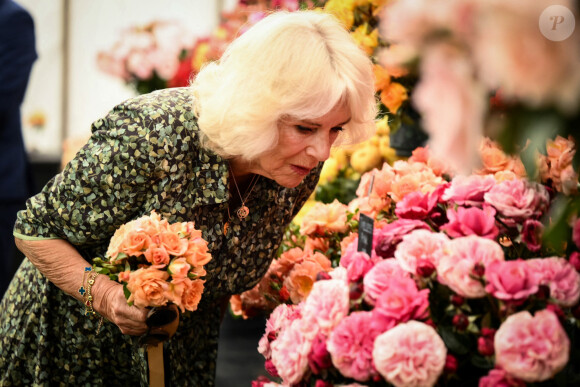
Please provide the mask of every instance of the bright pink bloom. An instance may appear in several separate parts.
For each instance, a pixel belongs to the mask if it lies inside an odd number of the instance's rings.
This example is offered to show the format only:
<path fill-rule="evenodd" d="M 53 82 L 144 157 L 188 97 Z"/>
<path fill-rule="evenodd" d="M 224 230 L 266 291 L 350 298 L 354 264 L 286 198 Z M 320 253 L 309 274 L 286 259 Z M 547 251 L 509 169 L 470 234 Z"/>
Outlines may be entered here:
<path fill-rule="evenodd" d="M 572 238 L 572 239 L 576 245 L 577 248 L 580 248 L 580 218 L 576 220 L 573 227 Z"/>
<path fill-rule="evenodd" d="M 423 229 L 430 230 L 430 227 L 423 221 L 407 219 L 398 219 L 381 228 L 376 229 L 373 236 L 373 248 L 377 255 L 383 258 L 388 258 L 393 257 L 396 247 L 401 240 L 403 236 L 416 229 Z"/>
<path fill-rule="evenodd" d="M 362 382 L 369 380 L 372 375 L 376 373 L 373 365 L 372 358 L 373 345 L 376 337 L 382 332 L 374 329 L 371 323 L 373 316 L 373 312 L 354 312 L 341 321 L 331 334 L 327 344 L 334 365 L 344 376 L 349 377 Z"/>
<path fill-rule="evenodd" d="M 492 207 L 484 206 L 484 208 L 470 207 L 469 208 L 459 207 L 456 210 L 451 208 L 447 210 L 447 215 L 449 222 L 441 227 L 441 230 L 447 232 L 448 235 L 453 238 L 470 235 L 475 235 L 494 240 L 498 236 L 499 231 L 495 223 L 495 211 Z"/>
<path fill-rule="evenodd" d="M 485 267 L 495 261 L 501 261 L 505 260 L 503 250 L 499 244 L 488 239 L 472 235 L 450 240 L 444 248 L 444 253 L 439 262 L 437 267 L 438 281 L 442 284 L 446 285 L 462 297 L 473 298 L 484 297 L 486 294 L 484 287 L 480 282 L 472 277 L 473 271 L 476 265 Z"/>
<path fill-rule="evenodd" d="M 319 332 L 328 335 L 349 312 L 349 288 L 347 283 L 338 279 L 331 279 L 314 283 L 312 290 L 304 303 L 303 310 L 303 319 L 306 323 L 305 326 L 308 330 L 313 339 Z"/>
<path fill-rule="evenodd" d="M 496 298 L 506 301 L 522 301 L 538 291 L 539 283 L 539 278 L 535 271 L 523 260 L 520 260 L 504 261 L 495 261 L 486 266 L 485 271 L 485 276 L 487 283 L 485 290 Z"/>
<path fill-rule="evenodd" d="M 442 254 L 443 245 L 450 240 L 444 233 L 436 233 L 422 229 L 412 231 L 410 234 L 403 236 L 402 240 L 397 247 L 394 255 L 401 268 L 414 275 L 419 275 L 417 270 L 420 265 L 425 265 L 424 261 L 432 263 L 433 267 L 436 267 Z"/>
<path fill-rule="evenodd" d="M 542 242 L 541 238 L 544 227 L 542 223 L 536 220 L 531 219 L 527 219 L 524 223 L 522 228 L 521 235 L 522 240 L 526 245 L 530 251 L 535 252 L 539 251 L 542 246 Z"/>
<path fill-rule="evenodd" d="M 366 274 L 363 280 L 365 295 L 365 300 L 369 305 L 374 305 L 377 297 L 387 288 L 392 277 L 410 277 L 410 274 L 402 269 L 397 261 L 393 259 L 387 259 L 379 262 Z"/>
<path fill-rule="evenodd" d="M 507 374 L 504 370 L 500 369 L 492 369 L 486 376 L 482 377 L 479 381 L 479 387 L 526 387 L 526 384 L 522 381 L 514 378 Z"/>
<path fill-rule="evenodd" d="M 438 202 L 438 196 L 431 193 L 423 193 L 419 191 L 414 191 L 404 196 L 402 200 L 397 203 L 395 211 L 396 215 L 400 218 L 413 219 L 421 220 L 427 218 L 431 212 L 436 206 Z"/>
<path fill-rule="evenodd" d="M 374 310 L 375 313 L 387 319 L 393 319 L 400 323 L 412 319 L 423 319 L 428 316 L 429 298 L 429 289 L 419 290 L 413 279 L 406 277 L 393 277 L 389 281 L 385 290 L 377 297 Z"/>
<path fill-rule="evenodd" d="M 340 262 L 340 266 L 347 269 L 348 279 L 351 282 L 356 282 L 365 276 L 365 275 L 375 264 L 368 255 L 364 252 L 356 250 L 358 244 L 352 243 L 342 255 Z"/>
<path fill-rule="evenodd" d="M 476 206 L 482 204 L 484 200 L 484 194 L 490 190 L 495 186 L 496 182 L 493 176 L 485 175 L 487 176 L 473 175 L 467 176 L 457 175 L 452 181 L 450 186 L 445 191 L 442 196 L 443 200 L 452 202 L 459 205 L 470 206 Z"/>
<path fill-rule="evenodd" d="M 528 311 L 519 312 L 508 317 L 498 329 L 494 341 L 497 366 L 505 370 L 509 374 L 527 382 L 540 382 L 551 378 L 565 366 L 569 357 L 570 342 L 556 315 L 552 312 L 547 310 L 538 311 L 533 317 Z"/>
<path fill-rule="evenodd" d="M 278 336 L 279 332 L 292 323 L 293 321 L 301 318 L 301 310 L 299 306 L 295 305 L 280 304 L 279 306 L 274 309 L 266 323 L 265 333 L 260 340 L 258 346 L 258 352 L 264 356 L 267 360 L 271 358 L 271 348 L 270 343 Z"/>
<path fill-rule="evenodd" d="M 372 355 L 374 364 L 378 372 L 384 377 L 386 381 L 398 387 L 425 386 L 433 386 L 443 371 L 446 360 L 447 350 L 443 341 L 434 329 L 426 324 L 416 321 L 411 321 L 400 324 L 377 337 L 375 341 Z"/>
<path fill-rule="evenodd" d="M 330 368 L 332 366 L 332 362 L 330 354 L 327 348 L 327 340 L 325 335 L 319 334 L 314 338 L 311 351 L 308 357 L 309 366 L 314 374 L 319 374 L 322 370 Z"/>
<path fill-rule="evenodd" d="M 570 307 L 576 304 L 580 299 L 580 273 L 577 272 L 572 264 L 564 258 L 556 257 L 551 257 L 547 258 L 539 258 L 526 261 L 534 270 L 539 276 L 540 285 L 547 285 L 550 289 L 550 296 L 558 304 L 565 307 Z"/>
<path fill-rule="evenodd" d="M 576 271 L 580 272 L 580 253 L 576 251 L 570 255 L 569 260 L 570 264 L 576 269 Z"/>
<path fill-rule="evenodd" d="M 485 202 L 495 207 L 499 215 L 504 218 L 504 222 L 508 222 L 508 225 L 514 225 L 527 219 L 533 218 L 537 219 L 547 210 L 549 203 L 549 194 L 545 187 L 537 183 L 527 181 L 523 179 L 515 179 L 511 180 L 507 180 L 497 184 L 484 195 Z"/>

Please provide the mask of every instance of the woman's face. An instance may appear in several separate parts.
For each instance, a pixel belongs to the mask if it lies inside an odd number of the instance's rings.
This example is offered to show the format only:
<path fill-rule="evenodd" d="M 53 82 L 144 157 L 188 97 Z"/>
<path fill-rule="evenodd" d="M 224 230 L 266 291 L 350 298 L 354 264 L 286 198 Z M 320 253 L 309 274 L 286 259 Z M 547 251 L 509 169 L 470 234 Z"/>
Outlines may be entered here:
<path fill-rule="evenodd" d="M 261 156 L 252 163 L 249 172 L 259 174 L 276 181 L 280 185 L 290 188 L 295 187 L 301 183 L 304 178 L 319 162 L 324 161 L 329 157 L 330 149 L 343 127 L 351 119 L 350 110 L 347 103 L 341 102 L 326 114 L 318 118 L 305 120 L 292 118 L 282 119 L 278 122 L 279 138 L 278 144 L 272 149 Z"/>

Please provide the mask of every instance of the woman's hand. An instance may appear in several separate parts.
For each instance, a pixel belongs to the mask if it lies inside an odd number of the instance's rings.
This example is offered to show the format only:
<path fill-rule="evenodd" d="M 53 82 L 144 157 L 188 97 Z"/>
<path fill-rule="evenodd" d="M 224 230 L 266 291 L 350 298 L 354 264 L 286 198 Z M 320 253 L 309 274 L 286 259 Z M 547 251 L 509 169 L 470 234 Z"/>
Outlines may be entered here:
<path fill-rule="evenodd" d="M 135 306 L 129 306 L 124 294 L 122 285 L 109 279 L 103 275 L 99 275 L 93 287 L 94 309 L 105 318 L 117 325 L 120 330 L 123 334 L 134 335 L 143 335 L 149 330 L 145 322 L 148 313 L 147 309 Z"/>

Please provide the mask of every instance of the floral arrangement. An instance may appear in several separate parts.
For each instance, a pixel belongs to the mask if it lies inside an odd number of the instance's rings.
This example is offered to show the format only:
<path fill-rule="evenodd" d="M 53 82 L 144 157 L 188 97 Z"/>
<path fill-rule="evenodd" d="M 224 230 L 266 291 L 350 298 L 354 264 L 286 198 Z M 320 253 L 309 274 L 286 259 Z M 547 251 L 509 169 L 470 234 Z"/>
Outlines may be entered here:
<path fill-rule="evenodd" d="M 211 260 L 211 255 L 208 251 L 207 243 L 202 237 L 201 231 L 195 229 L 194 222 L 180 222 L 171 224 L 154 211 L 150 215 L 141 217 L 122 225 L 113 235 L 104 259 L 97 258 L 93 260 L 95 269 L 98 273 L 108 275 L 110 279 L 121 282 L 124 286 L 128 304 L 143 307 L 162 307 L 170 303 L 177 305 L 182 312 L 196 310 L 202 296 L 205 281 L 201 279 L 206 273 L 203 266 Z"/>
<path fill-rule="evenodd" d="M 559 200 L 577 201 L 579 184 L 572 160 L 576 150 L 573 140 L 556 136 L 536 158 L 542 174 L 540 183 L 527 178 L 521 158 L 505 153 L 497 143 L 485 137 L 478 149 L 483 164 L 469 175 L 456 174 L 427 148 L 419 148 L 407 159 L 363 174 L 355 199 L 347 205 L 318 203 L 303 217 L 301 226 L 289 230 L 282 252 L 258 286 L 235 300 L 238 312 L 253 315 L 262 307 L 271 312 L 257 350 L 266 358 L 266 370 L 284 385 L 337 386 L 341 385 L 396 386 L 479 386 L 575 385 L 580 381 L 578 335 L 580 328 L 580 206 L 572 216 L 566 217 L 565 243 L 557 244 L 547 236 L 554 206 Z M 358 250 L 358 223 L 361 212 L 375 219 L 371 255 Z M 279 385 L 262 377 L 254 382 L 255 387 Z M 563 169 L 573 172 L 561 179 Z"/>
<path fill-rule="evenodd" d="M 99 52 L 97 58 L 97 65 L 103 71 L 121 79 L 126 83 L 130 85 L 140 94 L 146 93 L 171 86 L 186 86 L 188 79 L 182 84 L 178 84 L 180 62 L 192 48 L 194 40 L 190 31 L 177 21 L 167 21 L 154 21 L 142 26 L 133 26 L 123 31 L 120 38 L 110 49 Z"/>

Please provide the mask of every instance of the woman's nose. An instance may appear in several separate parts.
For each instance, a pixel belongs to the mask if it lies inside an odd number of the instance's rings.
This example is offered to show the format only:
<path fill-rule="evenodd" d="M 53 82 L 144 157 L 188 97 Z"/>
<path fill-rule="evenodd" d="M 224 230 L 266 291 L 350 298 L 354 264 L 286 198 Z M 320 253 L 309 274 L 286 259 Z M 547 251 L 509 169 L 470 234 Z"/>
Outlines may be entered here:
<path fill-rule="evenodd" d="M 320 135 L 322 136 L 314 136 L 309 142 L 306 149 L 306 153 L 310 156 L 316 158 L 317 161 L 324 161 L 328 159 L 330 155 L 330 151 L 331 145 L 329 140 L 326 136 Z"/>

